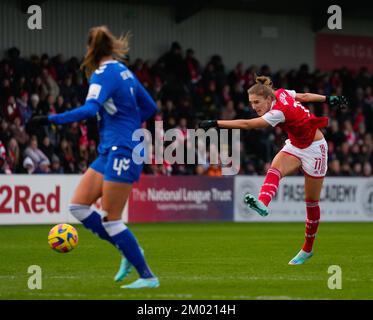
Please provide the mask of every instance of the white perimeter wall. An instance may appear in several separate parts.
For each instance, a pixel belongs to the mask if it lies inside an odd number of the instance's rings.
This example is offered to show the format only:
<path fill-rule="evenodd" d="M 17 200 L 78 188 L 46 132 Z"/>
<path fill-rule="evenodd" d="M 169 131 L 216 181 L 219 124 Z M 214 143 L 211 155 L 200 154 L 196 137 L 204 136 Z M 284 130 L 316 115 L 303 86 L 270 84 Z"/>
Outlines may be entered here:
<path fill-rule="evenodd" d="M 65 222 L 74 223 L 78 222 L 68 213 L 68 205 L 81 176 L 77 175 L 0 175 L 0 225 L 7 224 L 51 224 Z M 270 215 L 265 218 L 248 209 L 243 203 L 244 193 L 249 192 L 258 195 L 264 177 L 242 176 L 231 177 L 234 181 L 233 200 L 231 208 L 232 221 L 245 222 L 257 221 L 264 222 L 287 221 L 304 221 L 306 216 L 304 200 L 304 177 L 287 177 L 282 180 L 276 198 L 272 200 L 270 207 Z M 350 178 L 341 177 L 337 178 L 326 178 L 321 197 L 321 221 L 373 221 L 373 178 Z M 123 220 L 128 223 L 128 210 L 134 211 L 132 219 L 136 220 L 136 201 L 134 201 L 123 211 Z M 170 188 L 176 184 L 182 184 L 178 177 L 170 177 Z M 199 182 L 194 186 L 189 186 L 187 190 L 199 189 Z M 204 200 L 200 203 L 208 205 L 212 199 Z M 207 177 L 201 177 L 201 186 L 204 181 Z M 151 185 L 156 188 L 156 183 Z M 167 191 L 167 187 L 161 187 Z M 96 207 L 100 207 L 99 202 Z"/>

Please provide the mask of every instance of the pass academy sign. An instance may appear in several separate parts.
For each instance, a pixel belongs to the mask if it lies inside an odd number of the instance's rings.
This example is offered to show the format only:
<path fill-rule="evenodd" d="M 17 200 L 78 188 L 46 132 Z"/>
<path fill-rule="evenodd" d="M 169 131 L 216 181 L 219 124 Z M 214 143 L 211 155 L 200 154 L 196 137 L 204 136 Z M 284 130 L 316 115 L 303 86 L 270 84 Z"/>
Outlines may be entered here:
<path fill-rule="evenodd" d="M 258 195 L 264 177 L 255 177 L 237 176 L 235 179 L 235 193 L 234 216 L 234 221 L 304 221 L 306 214 L 306 209 L 304 201 L 304 177 L 290 177 L 282 179 L 277 193 L 270 204 L 270 216 L 263 218 L 251 210 L 246 207 L 242 200 L 245 193 L 248 192 Z M 323 221 L 373 221 L 373 178 L 326 178 L 321 195 L 320 207 Z"/>

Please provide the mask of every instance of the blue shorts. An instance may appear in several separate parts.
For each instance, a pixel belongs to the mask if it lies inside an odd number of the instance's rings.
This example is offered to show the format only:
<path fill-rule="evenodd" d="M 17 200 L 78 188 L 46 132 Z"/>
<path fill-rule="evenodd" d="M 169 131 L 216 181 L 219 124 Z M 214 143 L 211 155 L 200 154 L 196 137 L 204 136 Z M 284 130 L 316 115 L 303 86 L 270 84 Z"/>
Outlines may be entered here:
<path fill-rule="evenodd" d="M 109 181 L 127 183 L 131 184 L 139 180 L 143 165 L 134 163 L 132 157 L 132 152 L 130 149 L 123 147 L 116 147 L 114 146 L 108 150 L 104 153 L 99 155 L 96 159 L 89 167 L 100 173 L 104 176 L 104 181 Z"/>

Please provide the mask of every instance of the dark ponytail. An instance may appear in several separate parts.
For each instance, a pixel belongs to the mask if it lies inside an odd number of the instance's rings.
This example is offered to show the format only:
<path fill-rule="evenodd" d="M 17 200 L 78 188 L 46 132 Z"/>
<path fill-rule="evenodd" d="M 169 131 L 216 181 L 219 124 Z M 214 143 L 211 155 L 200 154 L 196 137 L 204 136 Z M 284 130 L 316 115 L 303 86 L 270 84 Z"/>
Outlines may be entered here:
<path fill-rule="evenodd" d="M 80 69 L 84 69 L 87 78 L 89 78 L 94 71 L 99 67 L 100 62 L 103 57 L 112 55 L 114 59 L 118 60 L 123 61 L 125 56 L 129 50 L 129 40 L 130 34 L 128 33 L 124 36 L 117 38 L 114 36 L 106 26 L 98 26 L 90 29 L 88 36 L 88 49 Z"/>

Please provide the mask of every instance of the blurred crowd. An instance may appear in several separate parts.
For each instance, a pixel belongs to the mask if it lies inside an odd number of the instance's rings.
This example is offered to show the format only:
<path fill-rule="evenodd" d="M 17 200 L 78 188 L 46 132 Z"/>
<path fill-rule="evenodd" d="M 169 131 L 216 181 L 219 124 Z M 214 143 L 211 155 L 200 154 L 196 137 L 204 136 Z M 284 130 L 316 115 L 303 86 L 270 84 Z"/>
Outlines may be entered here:
<path fill-rule="evenodd" d="M 281 87 L 303 92 L 311 92 L 326 95 L 346 95 L 350 101 L 350 107 L 346 110 L 334 110 L 324 103 L 305 104 L 316 116 L 330 116 L 330 126 L 324 130 L 329 148 L 329 176 L 371 176 L 373 163 L 373 74 L 363 68 L 356 73 L 343 68 L 332 72 L 310 71 L 306 64 L 291 70 L 271 70 L 269 66 L 246 66 L 239 62 L 233 70 L 226 70 L 222 56 L 214 55 L 203 66 L 190 48 L 184 52 L 179 43 L 174 42 L 166 53 L 154 61 L 131 60 L 129 56 L 125 57 L 127 64 L 157 102 L 159 112 L 143 126 L 153 133 L 163 134 L 165 130 L 176 128 L 182 133 L 177 142 L 185 146 L 185 155 L 191 152 L 187 129 L 196 127 L 201 119 L 225 119 L 252 118 L 257 116 L 248 103 L 246 90 L 255 83 L 255 74 L 271 76 L 276 89 Z M 32 116 L 60 113 L 78 107 L 84 103 L 87 92 L 87 82 L 80 68 L 80 60 L 74 57 L 66 59 L 61 55 L 51 57 L 46 54 L 23 58 L 18 48 L 10 48 L 0 62 L 0 173 L 84 173 L 97 155 L 98 132 L 95 118 L 62 126 L 55 125 L 36 127 L 28 124 Z M 264 175 L 274 156 L 283 146 L 286 137 L 279 127 L 258 130 L 242 131 L 240 141 L 234 141 L 241 154 L 239 174 Z M 222 172 L 222 164 L 211 164 L 212 151 L 209 151 L 205 165 L 193 165 L 171 164 L 166 161 L 160 164 L 154 160 L 144 166 L 144 174 L 161 175 L 200 175 L 219 176 Z M 154 120 L 163 121 L 163 128 L 156 127 Z M 196 160 L 201 156 L 194 149 Z M 232 152 L 232 145 L 224 146 Z"/>

